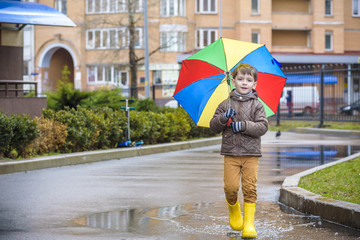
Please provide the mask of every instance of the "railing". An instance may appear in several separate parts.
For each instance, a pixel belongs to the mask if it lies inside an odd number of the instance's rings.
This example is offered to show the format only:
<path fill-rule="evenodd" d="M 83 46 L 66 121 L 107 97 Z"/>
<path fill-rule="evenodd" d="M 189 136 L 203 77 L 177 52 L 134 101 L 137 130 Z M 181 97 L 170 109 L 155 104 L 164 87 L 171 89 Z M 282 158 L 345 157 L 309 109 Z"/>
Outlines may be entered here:
<path fill-rule="evenodd" d="M 358 108 L 351 111 L 346 111 L 341 107 L 343 107 L 355 102 L 360 99 L 359 83 L 360 83 L 360 68 L 353 68 L 351 69 L 341 69 L 327 70 L 323 69 L 315 71 L 288 72 L 284 72 L 288 79 L 284 89 L 293 90 L 293 107 L 289 109 L 286 102 L 285 97 L 281 98 L 278 111 L 276 116 L 271 117 L 272 120 L 280 121 L 281 120 L 294 120 L 315 121 L 319 121 L 319 128 L 323 125 L 324 121 L 343 121 L 360 122 L 360 114 Z M 291 81 L 289 76 L 296 76 L 296 81 Z M 304 88 L 304 91 L 294 91 L 296 88 Z M 311 91 L 311 95 L 304 92 L 306 87 L 309 89 L 305 91 Z M 315 95 L 311 89 L 315 89 Z M 294 94 L 298 94 L 295 99 Z M 285 90 L 283 94 L 287 95 Z M 308 103 L 310 100 L 311 104 Z"/>
<path fill-rule="evenodd" d="M 36 98 L 38 95 L 37 88 L 37 84 L 39 84 L 35 81 L 31 81 L 13 80 L 0 80 L 0 97 L 22 97 L 29 93 L 34 92 Z M 30 85 L 30 89 L 24 89 L 24 85 Z"/>

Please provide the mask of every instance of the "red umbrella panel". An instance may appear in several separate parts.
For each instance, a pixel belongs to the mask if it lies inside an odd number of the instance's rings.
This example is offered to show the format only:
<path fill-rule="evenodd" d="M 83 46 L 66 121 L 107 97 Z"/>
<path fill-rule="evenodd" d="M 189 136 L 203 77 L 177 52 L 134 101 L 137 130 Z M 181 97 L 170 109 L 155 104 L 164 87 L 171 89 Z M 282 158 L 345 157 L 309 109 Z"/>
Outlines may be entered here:
<path fill-rule="evenodd" d="M 218 105 L 229 97 L 229 88 L 227 82 L 227 74 L 231 73 L 233 69 L 241 63 L 247 63 L 255 67 L 258 71 L 258 82 L 256 88 L 260 100 L 263 104 L 268 117 L 275 114 L 276 112 L 286 79 L 277 62 L 271 55 L 264 45 L 245 42 L 224 38 L 220 38 L 212 44 L 189 57 L 183 61 L 177 85 L 174 93 L 174 97 L 187 112 L 198 126 L 208 127 L 211 119 Z"/>

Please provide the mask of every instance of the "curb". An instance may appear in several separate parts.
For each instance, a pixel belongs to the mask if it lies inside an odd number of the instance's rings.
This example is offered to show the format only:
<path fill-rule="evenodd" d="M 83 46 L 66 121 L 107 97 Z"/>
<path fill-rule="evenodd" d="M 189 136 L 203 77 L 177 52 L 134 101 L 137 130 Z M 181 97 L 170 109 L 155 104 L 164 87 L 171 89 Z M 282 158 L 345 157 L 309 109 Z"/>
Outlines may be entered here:
<path fill-rule="evenodd" d="M 360 205 L 356 204 L 328 198 L 312 193 L 297 186 L 301 177 L 308 175 L 325 168 L 350 160 L 360 156 L 360 153 L 356 153 L 343 159 L 316 167 L 288 177 L 284 181 L 280 190 L 280 196 L 279 201 L 284 204 L 297 210 L 304 213 L 316 215 L 324 219 L 354 228 L 360 229 Z"/>
<path fill-rule="evenodd" d="M 58 155 L 34 158 L 25 160 L 4 162 L 0 163 L 0 174 L 4 174 L 42 169 L 88 163 L 110 160 L 126 158 L 173 151 L 183 150 L 193 148 L 197 148 L 212 145 L 221 144 L 221 137 L 214 137 L 205 139 L 186 141 L 182 142 L 170 143 L 153 145 L 141 147 L 123 148 L 104 150 L 100 150 Z"/>
<path fill-rule="evenodd" d="M 292 130 L 293 132 L 302 133 L 308 133 L 323 134 L 336 136 L 343 135 L 355 137 L 360 137 L 360 131 L 356 130 L 344 130 L 332 129 L 316 128 L 312 128 L 298 127 Z"/>

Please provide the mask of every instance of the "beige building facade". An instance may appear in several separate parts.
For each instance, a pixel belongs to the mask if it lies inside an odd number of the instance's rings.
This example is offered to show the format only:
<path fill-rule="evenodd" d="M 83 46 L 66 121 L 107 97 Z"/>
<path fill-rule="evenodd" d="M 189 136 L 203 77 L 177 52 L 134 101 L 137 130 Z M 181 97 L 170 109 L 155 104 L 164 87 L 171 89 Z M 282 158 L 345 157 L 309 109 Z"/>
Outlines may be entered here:
<path fill-rule="evenodd" d="M 234 39 L 265 44 L 274 57 L 283 65 L 335 64 L 346 64 L 350 66 L 358 66 L 360 59 L 360 0 L 225 0 L 148 0 L 147 4 L 148 8 L 148 17 L 149 69 L 149 81 L 151 86 L 160 86 L 156 90 L 156 98 L 171 99 L 183 59 L 210 44 L 221 36 Z M 35 26 L 33 32 L 33 62 L 29 61 L 26 66 L 31 69 L 28 73 L 33 72 L 32 78 L 39 82 L 40 93 L 56 87 L 56 81 L 61 79 L 61 71 L 66 64 L 71 72 L 70 79 L 78 90 L 90 91 L 101 87 L 122 88 L 125 96 L 129 96 L 130 80 L 129 55 L 128 44 L 130 35 L 128 31 L 129 13 L 126 0 L 39 0 L 38 2 L 58 9 L 63 12 L 76 23 L 77 27 L 62 27 L 52 28 L 44 26 Z M 132 0 L 136 3 L 135 18 L 136 57 L 140 59 L 144 58 L 144 29 L 143 0 Z M 146 86 L 144 61 L 140 60 L 138 66 L 138 87 Z M 139 87 L 139 97 L 145 97 L 144 90 Z"/>

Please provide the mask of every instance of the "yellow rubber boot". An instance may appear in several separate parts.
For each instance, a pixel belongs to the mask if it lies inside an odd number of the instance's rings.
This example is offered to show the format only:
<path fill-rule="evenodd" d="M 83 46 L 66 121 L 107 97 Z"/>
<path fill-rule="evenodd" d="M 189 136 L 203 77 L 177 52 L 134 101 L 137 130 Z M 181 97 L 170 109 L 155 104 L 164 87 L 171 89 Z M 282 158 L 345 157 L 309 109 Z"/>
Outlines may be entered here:
<path fill-rule="evenodd" d="M 256 232 L 254 223 L 256 203 L 248 203 L 244 202 L 244 224 L 242 233 L 242 237 L 245 238 L 256 238 L 257 236 L 257 232 Z"/>
<path fill-rule="evenodd" d="M 234 205 L 230 205 L 227 201 L 229 208 L 229 223 L 232 229 L 237 231 L 241 231 L 243 228 L 243 218 L 241 212 L 240 203 L 239 205 L 238 199 Z"/>

